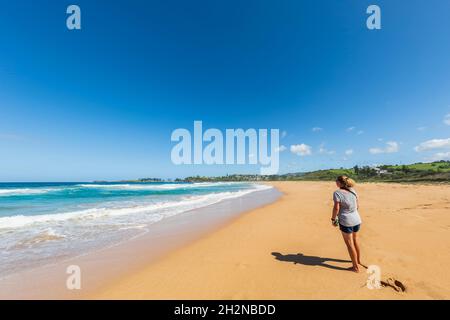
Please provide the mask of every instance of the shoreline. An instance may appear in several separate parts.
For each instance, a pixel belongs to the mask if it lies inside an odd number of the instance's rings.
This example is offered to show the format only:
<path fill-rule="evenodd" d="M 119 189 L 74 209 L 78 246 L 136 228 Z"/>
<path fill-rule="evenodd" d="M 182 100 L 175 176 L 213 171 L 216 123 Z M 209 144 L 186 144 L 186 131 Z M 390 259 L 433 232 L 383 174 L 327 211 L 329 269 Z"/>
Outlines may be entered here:
<path fill-rule="evenodd" d="M 87 253 L 28 270 L 5 276 L 0 281 L 0 299 L 83 299 L 102 287 L 118 278 L 122 277 L 160 259 L 170 252 L 186 245 L 216 230 L 222 226 L 230 222 L 241 214 L 251 209 L 265 205 L 279 198 L 280 194 L 274 187 L 269 189 L 259 190 L 235 198 L 225 199 L 213 204 L 184 212 L 153 224 L 148 225 L 144 233 L 110 246 L 97 249 Z M 82 290 L 75 290 L 71 291 L 66 289 L 66 281 L 69 276 L 66 272 L 66 268 L 71 265 L 77 265 L 81 267 L 82 281 Z"/>
<path fill-rule="evenodd" d="M 449 243 L 450 219 L 450 190 L 449 186 L 413 186 L 409 185 L 376 183 L 358 185 L 363 223 L 360 235 L 364 264 L 380 266 L 381 273 L 380 279 L 385 285 L 381 289 L 371 290 L 366 287 L 368 275 L 364 269 L 358 274 L 345 270 L 350 264 L 348 254 L 339 232 L 330 225 L 329 220 L 332 203 L 331 195 L 335 188 L 333 183 L 313 182 L 277 182 L 269 183 L 283 193 L 278 201 L 247 212 L 214 232 L 171 252 L 163 258 L 137 271 L 115 281 L 88 298 L 97 299 L 269 299 L 450 299 L 450 281 L 447 276 L 447 266 L 450 262 Z M 406 289 L 405 293 L 398 289 L 402 286 Z"/>

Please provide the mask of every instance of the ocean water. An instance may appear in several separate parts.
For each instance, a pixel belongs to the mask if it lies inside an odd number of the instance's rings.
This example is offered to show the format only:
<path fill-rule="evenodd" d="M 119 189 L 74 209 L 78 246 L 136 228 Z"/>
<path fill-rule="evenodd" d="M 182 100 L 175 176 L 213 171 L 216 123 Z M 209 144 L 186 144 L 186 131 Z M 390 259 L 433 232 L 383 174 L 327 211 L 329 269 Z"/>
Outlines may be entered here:
<path fill-rule="evenodd" d="M 0 277 L 60 260 L 84 254 L 128 240 L 148 232 L 148 226 L 170 217 L 175 216 L 190 210 L 206 206 L 228 199 L 270 188 L 266 186 L 248 183 L 63 183 L 0 183 Z"/>

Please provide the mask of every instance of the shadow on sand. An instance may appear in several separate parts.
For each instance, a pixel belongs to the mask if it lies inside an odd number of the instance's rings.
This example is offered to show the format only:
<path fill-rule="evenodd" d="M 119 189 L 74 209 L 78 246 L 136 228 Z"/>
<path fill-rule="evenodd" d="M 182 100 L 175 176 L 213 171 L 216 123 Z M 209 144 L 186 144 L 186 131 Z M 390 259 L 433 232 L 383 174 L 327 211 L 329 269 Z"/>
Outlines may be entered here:
<path fill-rule="evenodd" d="M 286 254 L 284 255 L 280 253 L 276 252 L 272 252 L 272 254 L 275 258 L 277 260 L 285 262 L 292 262 L 295 264 L 299 264 L 311 266 L 319 266 L 331 269 L 337 270 L 348 271 L 348 269 L 344 267 L 340 267 L 331 265 L 325 262 L 332 262 L 351 263 L 351 260 L 346 260 L 330 258 L 326 258 L 314 256 L 308 256 L 300 253 L 294 254 Z"/>

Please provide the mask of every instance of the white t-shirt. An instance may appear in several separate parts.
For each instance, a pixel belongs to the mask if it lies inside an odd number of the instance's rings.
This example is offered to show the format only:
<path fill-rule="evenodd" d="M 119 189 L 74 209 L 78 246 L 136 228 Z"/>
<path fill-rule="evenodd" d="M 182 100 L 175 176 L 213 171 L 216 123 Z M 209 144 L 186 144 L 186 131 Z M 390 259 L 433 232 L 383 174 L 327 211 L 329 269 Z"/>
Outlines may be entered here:
<path fill-rule="evenodd" d="M 333 198 L 333 202 L 340 202 L 340 209 L 338 215 L 340 224 L 347 227 L 352 227 L 361 224 L 361 219 L 357 207 L 357 195 L 355 190 L 351 189 L 349 190 L 353 192 L 351 192 L 341 189 L 334 191 Z"/>

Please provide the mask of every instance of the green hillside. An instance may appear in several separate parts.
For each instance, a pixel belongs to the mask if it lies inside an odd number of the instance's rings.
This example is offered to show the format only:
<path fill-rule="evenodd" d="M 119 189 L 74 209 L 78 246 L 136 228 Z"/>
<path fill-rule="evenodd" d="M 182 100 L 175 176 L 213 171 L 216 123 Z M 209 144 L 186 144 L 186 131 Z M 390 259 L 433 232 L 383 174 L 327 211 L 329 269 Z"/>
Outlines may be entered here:
<path fill-rule="evenodd" d="M 401 165 L 396 165 L 390 166 L 386 165 L 381 167 L 388 169 L 388 170 L 397 171 L 401 170 L 405 167 L 410 170 L 422 171 L 439 172 L 450 172 L 450 161 L 439 161 L 441 162 L 425 163 L 419 163 L 403 166 Z"/>
<path fill-rule="evenodd" d="M 263 176 L 259 175 L 230 175 L 219 177 L 190 177 L 183 179 L 177 179 L 176 181 L 196 182 L 213 181 L 334 181 L 338 175 L 346 175 L 360 182 L 418 182 L 439 182 L 450 183 L 450 161 L 440 161 L 429 163 L 418 163 L 406 165 L 381 165 L 377 167 L 368 167 L 370 166 L 347 168 L 321 170 L 309 172 L 292 173 L 280 175 Z"/>
<path fill-rule="evenodd" d="M 426 163 L 418 163 L 406 165 L 383 165 L 376 167 L 360 167 L 356 166 L 351 169 L 338 169 L 322 170 L 307 173 L 298 178 L 300 180 L 332 180 L 341 175 L 347 175 L 359 181 L 373 181 L 396 182 L 450 182 L 450 161 L 438 161 L 440 162 Z"/>

